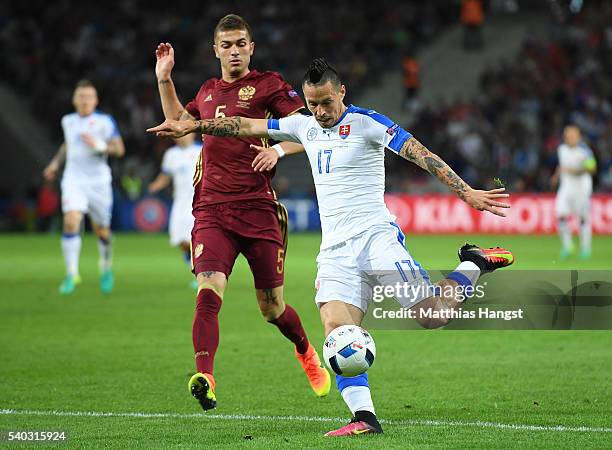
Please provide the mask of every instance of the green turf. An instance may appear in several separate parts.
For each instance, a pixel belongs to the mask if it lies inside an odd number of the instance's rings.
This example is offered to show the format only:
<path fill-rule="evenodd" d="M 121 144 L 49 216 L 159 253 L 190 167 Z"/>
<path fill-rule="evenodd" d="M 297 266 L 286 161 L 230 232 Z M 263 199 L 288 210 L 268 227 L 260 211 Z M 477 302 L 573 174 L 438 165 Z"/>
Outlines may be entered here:
<path fill-rule="evenodd" d="M 375 335 L 379 356 L 369 375 L 379 417 L 393 421 L 385 426 L 385 435 L 333 440 L 320 435 L 342 423 L 299 420 L 243 420 L 186 416 L 199 412 L 197 404 L 188 394 L 186 384 L 194 365 L 190 338 L 195 294 L 188 288 L 190 277 L 176 250 L 168 247 L 166 235 L 115 235 L 116 291 L 108 297 L 99 293 L 96 267 L 97 249 L 91 236 L 84 239 L 81 266 L 83 282 L 72 297 L 60 297 L 57 291 L 63 269 L 58 236 L 0 235 L 0 409 L 39 411 L 177 414 L 172 417 L 86 417 L 0 414 L 0 430 L 69 430 L 69 447 L 146 448 L 228 446 L 281 448 L 370 446 L 396 448 L 427 446 L 461 448 L 487 447 L 508 448 L 540 447 L 557 448 L 611 447 L 611 432 L 503 429 L 465 424 L 480 421 L 525 425 L 561 425 L 573 427 L 612 427 L 611 332 L 378 331 Z M 219 407 L 214 414 L 347 418 L 347 409 L 335 389 L 327 399 L 317 399 L 311 393 L 287 342 L 259 316 L 247 264 L 241 258 L 229 283 L 221 315 L 221 341 L 216 367 Z M 318 235 L 291 235 L 286 270 L 286 298 L 299 312 L 312 341 L 320 348 L 323 334 L 312 298 Z M 503 244 L 516 252 L 517 268 L 611 268 L 612 238 L 595 237 L 593 258 L 585 264 L 575 259 L 557 262 L 558 244 L 557 237 L 472 237 L 481 245 Z M 407 247 L 426 268 L 450 269 L 456 265 L 456 248 L 466 240 L 465 236 L 407 236 Z"/>

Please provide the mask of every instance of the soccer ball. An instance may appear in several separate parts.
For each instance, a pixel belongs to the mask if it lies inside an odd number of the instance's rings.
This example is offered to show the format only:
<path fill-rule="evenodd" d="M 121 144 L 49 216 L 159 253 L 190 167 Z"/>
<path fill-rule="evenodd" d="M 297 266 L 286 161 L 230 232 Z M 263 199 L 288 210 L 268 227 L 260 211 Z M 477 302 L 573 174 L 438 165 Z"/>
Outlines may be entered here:
<path fill-rule="evenodd" d="M 372 337 L 367 331 L 356 325 L 344 325 L 335 329 L 329 334 L 325 340 L 323 350 L 323 354 L 326 365 L 336 374 L 348 377 L 353 377 L 361 374 L 367 371 L 372 365 L 374 361 L 376 350 L 374 341 Z"/>

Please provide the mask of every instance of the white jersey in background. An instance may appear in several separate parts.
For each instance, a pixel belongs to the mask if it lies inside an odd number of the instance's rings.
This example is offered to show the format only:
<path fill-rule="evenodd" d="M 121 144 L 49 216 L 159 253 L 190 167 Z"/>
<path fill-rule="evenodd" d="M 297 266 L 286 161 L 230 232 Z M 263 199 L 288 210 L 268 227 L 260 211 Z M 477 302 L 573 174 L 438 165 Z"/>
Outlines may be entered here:
<path fill-rule="evenodd" d="M 559 166 L 562 168 L 568 168 L 577 170 L 585 168 L 585 162 L 593 157 L 593 153 L 589 148 L 581 144 L 575 147 L 570 147 L 565 144 L 561 144 L 558 149 L 558 154 Z M 592 175 L 587 172 L 577 175 L 561 171 L 560 178 L 559 191 L 564 190 L 577 193 L 590 195 L 592 191 Z"/>
<path fill-rule="evenodd" d="M 67 180 L 71 182 L 92 184 L 111 183 L 111 171 L 107 161 L 107 154 L 98 152 L 87 145 L 81 138 L 81 134 L 89 134 L 93 139 L 107 141 L 120 136 L 116 123 L 110 115 L 96 112 L 86 116 L 81 116 L 76 112 L 64 116 L 61 121 L 64 134 L 64 140 L 66 147 L 66 162 L 63 176 L 63 180 Z"/>
<path fill-rule="evenodd" d="M 368 110 L 349 105 L 344 114 L 332 128 L 322 128 L 313 116 L 295 115 L 280 119 L 268 119 L 268 135 L 277 140 L 287 140 L 302 143 L 309 159 L 316 188 L 322 231 L 321 249 L 328 248 L 359 234 L 373 225 L 392 222 L 395 218 L 388 210 L 384 201 L 385 180 L 384 147 L 398 154 L 405 141 L 412 136 L 385 116 L 372 110 Z"/>
<path fill-rule="evenodd" d="M 170 216 L 169 225 L 170 243 L 174 246 L 191 241 L 191 231 L 193 227 L 194 219 L 192 213 L 192 204 L 194 192 L 193 179 L 196 164 L 202 148 L 201 143 L 194 143 L 187 147 L 174 146 L 167 150 L 163 158 L 161 168 L 162 172 L 173 179 L 173 203 Z"/>
<path fill-rule="evenodd" d="M 194 193 L 193 178 L 196 164 L 202 147 L 200 143 L 195 142 L 184 149 L 179 146 L 173 146 L 166 151 L 163 158 L 161 168 L 162 172 L 173 178 L 173 198 L 175 202 L 187 203 L 191 205 Z"/>

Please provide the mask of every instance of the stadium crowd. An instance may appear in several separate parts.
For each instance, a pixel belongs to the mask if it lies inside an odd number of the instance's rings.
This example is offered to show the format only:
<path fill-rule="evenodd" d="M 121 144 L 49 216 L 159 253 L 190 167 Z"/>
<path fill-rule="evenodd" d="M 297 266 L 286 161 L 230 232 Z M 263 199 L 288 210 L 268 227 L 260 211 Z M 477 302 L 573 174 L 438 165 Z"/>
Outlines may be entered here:
<path fill-rule="evenodd" d="M 375 3 L 359 0 L 347 5 L 308 0 L 296 0 L 292 2 L 206 2 L 201 5 L 202 13 L 195 13 L 193 3 L 182 1 L 153 8 L 140 1 L 118 2 L 110 15 L 106 3 L 81 4 L 66 0 L 57 0 L 51 8 L 40 3 L 36 16 L 32 14 L 32 4 L 6 3 L 0 9 L 0 46 L 5 57 L 0 70 L 0 80 L 11 85 L 30 100 L 32 109 L 57 141 L 61 140 L 60 117 L 71 109 L 70 99 L 75 82 L 82 77 L 91 78 L 98 87 L 102 109 L 116 118 L 128 150 L 125 166 L 119 169 L 122 174 L 136 170 L 146 183 L 154 174 L 166 145 L 142 131 L 162 117 L 153 70 L 155 48 L 160 41 L 172 42 L 177 52 L 177 65 L 174 76 L 179 92 L 196 94 L 202 80 L 218 76 L 218 64 L 212 51 L 212 31 L 218 19 L 231 10 L 238 11 L 253 24 L 254 40 L 257 46 L 251 67 L 263 70 L 276 70 L 298 87 L 305 68 L 314 55 L 323 55 L 335 62 L 354 92 L 374 83 L 391 61 L 397 60 L 408 43 L 427 43 L 444 26 L 456 18 L 451 0 L 413 4 L 386 0 Z"/>
<path fill-rule="evenodd" d="M 550 25 L 550 37 L 546 39 L 527 38 L 517 56 L 486 69 L 480 76 L 479 97 L 471 99 L 458 99 L 448 104 L 427 105 L 423 107 L 409 129 L 432 149 L 437 152 L 471 184 L 490 188 L 496 177 L 514 192 L 527 191 L 551 191 L 550 178 L 557 164 L 556 150 L 561 141 L 563 125 L 572 122 L 579 126 L 587 143 L 592 149 L 598 161 L 598 175 L 595 181 L 595 190 L 612 192 L 612 5 L 603 6 L 593 5 L 577 15 L 567 15 L 562 22 Z M 400 160 L 389 165 L 389 189 L 397 191 L 429 191 L 435 188 L 427 174 L 406 167 Z"/>
<path fill-rule="evenodd" d="M 162 118 L 153 70 L 155 47 L 159 41 L 171 41 L 177 50 L 177 66 L 173 76 L 180 93 L 196 92 L 202 80 L 217 75 L 218 64 L 211 49 L 213 29 L 217 19 L 231 9 L 241 12 L 254 26 L 254 38 L 257 46 L 251 67 L 280 71 L 287 80 L 298 87 L 305 66 L 314 55 L 325 55 L 339 70 L 352 93 L 377 84 L 381 75 L 388 70 L 401 70 L 402 55 L 418 53 L 419 48 L 433 40 L 443 28 L 459 20 L 460 2 L 449 0 L 434 2 L 354 1 L 350 6 L 309 0 L 256 3 L 239 1 L 203 4 L 201 14 L 193 13 L 193 4 L 181 1 L 157 8 L 144 7 L 142 0 L 120 1 L 109 15 L 107 4 L 76 4 L 68 0 L 57 0 L 51 8 L 39 1 L 21 4 L 13 2 L 0 5 L 0 47 L 4 56 L 0 71 L 0 79 L 29 101 L 33 112 L 56 142 L 61 141 L 60 117 L 72 109 L 70 100 L 75 81 L 88 76 L 98 86 L 102 110 L 115 116 L 127 147 L 127 156 L 122 162 L 113 162 L 116 188 L 127 198 L 138 198 L 156 173 L 162 154 L 171 142 L 159 141 L 142 131 Z M 476 99 L 461 98 L 451 102 L 422 106 L 408 128 L 470 183 L 482 187 L 490 187 L 495 177 L 515 191 L 550 191 L 549 178 L 556 164 L 556 150 L 564 123 L 572 121 L 579 125 L 598 159 L 599 171 L 595 189 L 612 191 L 612 8 L 604 3 L 551 26 L 548 40 L 528 39 L 517 56 L 486 69 L 480 76 L 480 93 Z M 388 157 L 388 191 L 424 192 L 439 188 L 428 175 L 396 158 Z"/>

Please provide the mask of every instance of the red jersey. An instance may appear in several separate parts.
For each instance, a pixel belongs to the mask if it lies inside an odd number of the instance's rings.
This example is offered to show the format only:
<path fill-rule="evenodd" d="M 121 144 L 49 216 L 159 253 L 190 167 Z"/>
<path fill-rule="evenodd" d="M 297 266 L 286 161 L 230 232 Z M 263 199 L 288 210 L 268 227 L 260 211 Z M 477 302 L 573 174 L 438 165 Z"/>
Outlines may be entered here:
<path fill-rule="evenodd" d="M 225 202 L 258 199 L 276 200 L 271 184 L 273 171 L 255 172 L 251 165 L 257 152 L 250 148 L 250 144 L 268 146 L 267 140 L 256 138 L 230 138 L 205 135 L 203 139 L 203 147 L 194 177 L 194 190 L 193 208 L 194 212 L 207 205 Z M 186 110 L 197 119 L 237 116 L 252 118 L 282 118 L 305 107 L 302 100 L 293 88 L 276 72 L 259 72 L 252 70 L 245 77 L 232 83 L 219 79 L 209 79 L 202 85 L 194 99 L 187 104 Z"/>

